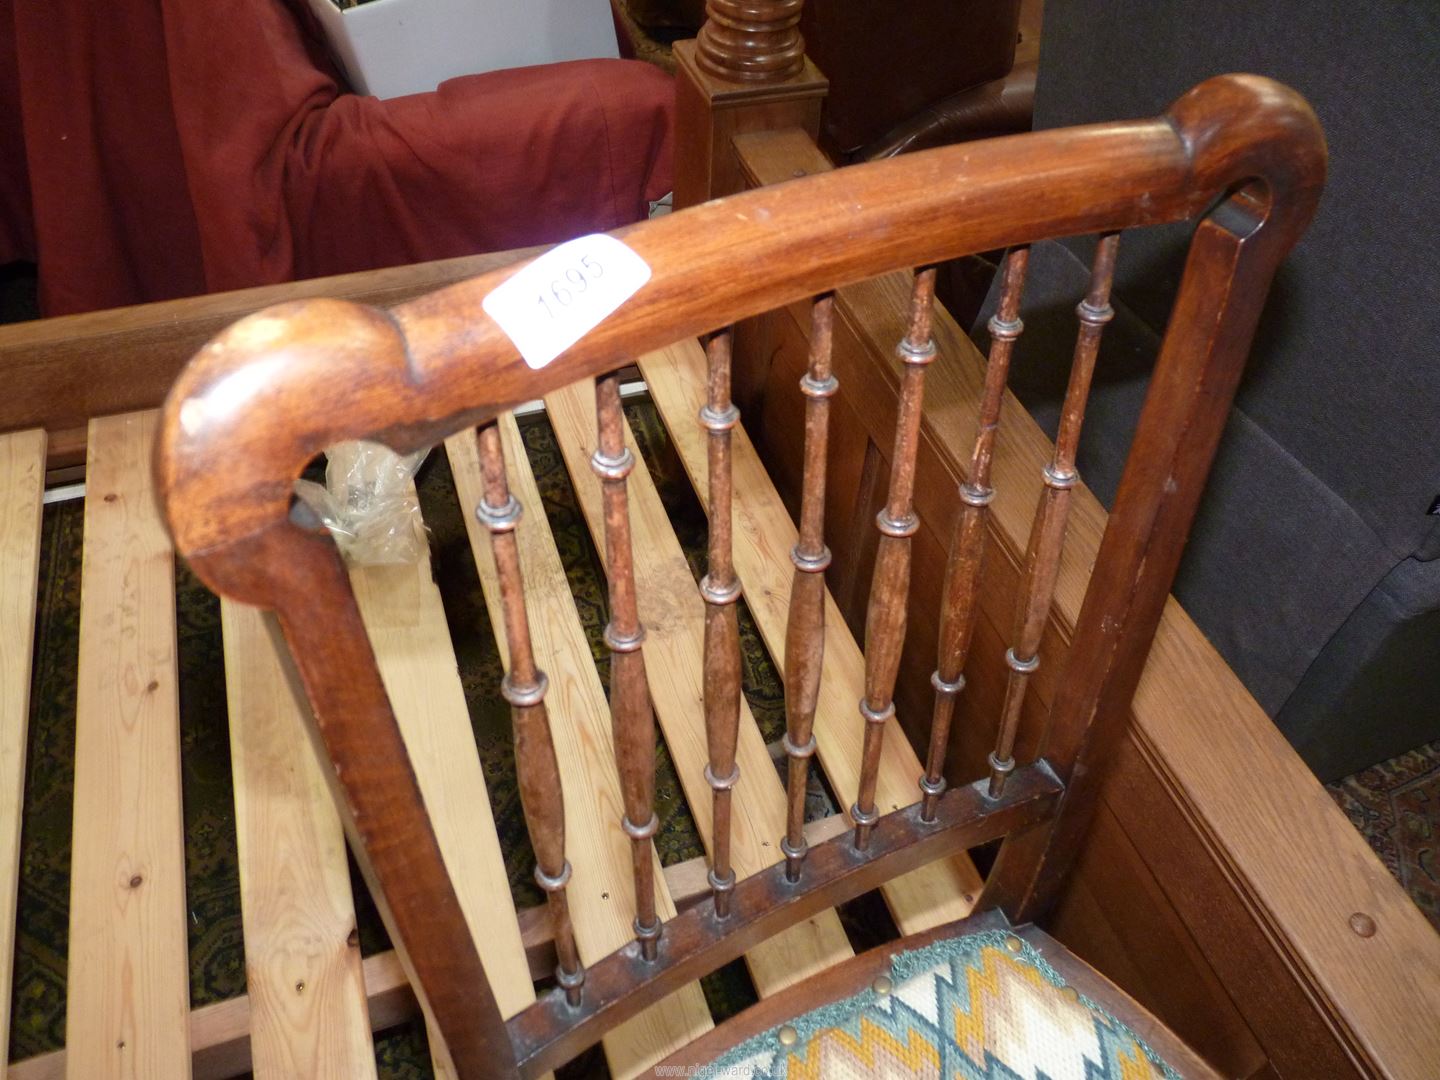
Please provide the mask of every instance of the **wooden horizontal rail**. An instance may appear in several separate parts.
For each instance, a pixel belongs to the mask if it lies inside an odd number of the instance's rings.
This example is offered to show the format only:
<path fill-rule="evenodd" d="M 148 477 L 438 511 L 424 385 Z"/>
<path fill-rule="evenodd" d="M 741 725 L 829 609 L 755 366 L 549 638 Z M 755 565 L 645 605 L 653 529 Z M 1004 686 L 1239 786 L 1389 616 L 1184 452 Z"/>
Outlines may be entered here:
<path fill-rule="evenodd" d="M 6 373 L 6 395 L 0 406 L 0 432 L 37 426 L 66 437 L 51 439 L 51 462 L 69 465 L 83 461 L 84 429 L 91 418 L 157 407 L 184 364 L 210 338 L 237 319 L 277 303 L 309 297 L 336 297 L 379 306 L 390 305 L 535 254 L 535 249 L 460 257 L 406 266 L 340 275 L 0 326 L 0 369 Z"/>
<path fill-rule="evenodd" d="M 560 1065 L 596 1041 L 602 1033 L 679 987 L 738 957 L 755 944 L 812 915 L 868 891 L 894 876 L 1032 824 L 1051 811 L 1062 790 L 1047 766 L 1041 763 L 1017 770 L 1001 799 L 988 800 L 981 782 L 950 790 L 938 803 L 935 822 L 921 823 L 918 805 L 881 817 L 864 852 L 857 849 L 845 834 L 810 849 L 800 881 L 789 883 L 783 862 L 739 882 L 732 893 L 730 916 L 722 922 L 715 918 L 713 901 L 703 902 L 666 923 L 656 959 L 647 962 L 634 942 L 589 967 L 582 1004 L 571 1008 L 562 993 L 550 993 L 507 1023 L 523 1077 L 534 1077 Z"/>
<path fill-rule="evenodd" d="M 542 904 L 521 909 L 517 912 L 532 980 L 537 982 L 553 978 L 555 963 L 553 933 L 546 907 Z M 712 895 L 708 879 L 709 864 L 706 856 L 698 856 L 664 868 L 663 875 L 672 899 L 678 911 L 685 912 Z M 805 827 L 805 835 L 808 845 L 818 845 L 846 832 L 852 827 L 847 815 L 839 813 L 808 823 Z"/>

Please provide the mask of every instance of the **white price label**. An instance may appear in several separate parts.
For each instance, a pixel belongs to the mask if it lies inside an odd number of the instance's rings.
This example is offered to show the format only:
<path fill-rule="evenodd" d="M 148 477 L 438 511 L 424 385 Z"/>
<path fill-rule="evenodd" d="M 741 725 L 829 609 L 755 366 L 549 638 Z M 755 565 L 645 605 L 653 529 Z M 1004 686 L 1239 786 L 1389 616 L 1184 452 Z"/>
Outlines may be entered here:
<path fill-rule="evenodd" d="M 507 334 L 531 369 L 542 369 L 616 310 L 651 278 L 651 269 L 643 259 L 621 241 L 605 234 L 594 234 L 568 241 L 546 252 L 490 292 L 481 303 L 484 310 Z"/>

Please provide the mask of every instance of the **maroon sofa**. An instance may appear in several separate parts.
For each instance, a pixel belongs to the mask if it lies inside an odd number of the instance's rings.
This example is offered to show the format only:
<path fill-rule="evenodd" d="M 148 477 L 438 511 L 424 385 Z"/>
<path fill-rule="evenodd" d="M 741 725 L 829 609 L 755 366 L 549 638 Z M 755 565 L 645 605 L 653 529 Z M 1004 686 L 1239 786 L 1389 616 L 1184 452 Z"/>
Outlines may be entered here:
<path fill-rule="evenodd" d="M 581 61 L 453 79 L 431 93 L 384 101 L 350 94 L 301 0 L 246 0 L 219 6 L 191 0 L 53 0 L 9 5 L 0 19 L 0 262 L 38 261 L 42 311 L 53 315 L 554 241 L 635 220 L 669 188 L 673 91 L 669 78 L 651 67 L 624 61 Z"/>

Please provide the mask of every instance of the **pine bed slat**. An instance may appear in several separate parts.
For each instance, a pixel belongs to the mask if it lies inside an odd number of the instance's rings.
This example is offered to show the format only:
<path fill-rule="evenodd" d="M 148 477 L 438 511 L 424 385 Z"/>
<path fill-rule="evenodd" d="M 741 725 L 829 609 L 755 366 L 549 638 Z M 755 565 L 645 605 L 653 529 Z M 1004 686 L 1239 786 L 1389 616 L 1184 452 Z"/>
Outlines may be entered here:
<path fill-rule="evenodd" d="M 783 656 L 791 573 L 789 553 L 799 534 L 745 431 L 743 418 L 733 437 L 735 501 L 735 561 L 750 609 L 771 656 Z M 863 731 L 855 705 L 864 695 L 864 658 L 827 589 L 826 597 L 824 666 L 814 728 L 820 764 L 843 802 L 848 802 L 858 783 Z M 685 341 L 640 358 L 639 366 L 702 505 L 707 504 L 704 432 L 692 420 L 705 398 L 705 357 L 697 342 Z M 965 917 L 973 907 L 982 879 L 964 855 L 926 866 L 889 883 L 881 890 L 902 933 L 915 933 Z M 882 814 L 920 801 L 917 780 L 924 768 L 894 718 L 886 726 L 875 801 Z"/>
<path fill-rule="evenodd" d="M 658 717 L 696 825 L 708 848 L 712 841 L 713 811 L 710 787 L 702 776 L 708 757 L 702 698 L 705 606 L 646 465 L 627 430 L 627 442 L 637 461 L 629 480 L 632 521 L 638 558 L 636 572 L 641 618 L 646 628 L 649 682 Z M 778 841 L 785 831 L 785 796 L 773 763 L 747 705 L 742 699 L 737 758 L 742 773 L 732 813 L 732 861 L 737 876 L 744 878 L 782 859 Z M 854 954 L 833 910 L 801 924 L 746 953 L 747 964 L 760 996 L 773 994 Z M 582 382 L 548 396 L 544 401 L 592 536 L 600 537 L 602 525 L 599 484 L 587 466 L 594 442 L 594 392 L 590 384 Z"/>
<path fill-rule="evenodd" d="M 20 833 L 24 788 L 30 685 L 36 609 L 40 535 L 47 440 L 41 429 L 0 436 L 0 565 L 5 571 L 0 583 L 0 810 L 0 939 L 0 1080 L 7 1070 L 13 952 L 15 943 Z"/>
<path fill-rule="evenodd" d="M 259 1079 L 297 1076 L 347 1078 L 375 1077 L 375 1065 L 343 829 L 304 727 L 306 705 L 295 697 L 277 627 L 272 634 L 261 611 L 222 598 L 221 605 L 247 981 L 251 1015 L 252 1070 Z"/>
<path fill-rule="evenodd" d="M 433 581 L 428 551 L 413 565 L 359 567 L 351 572 L 352 586 L 448 870 L 500 1010 L 507 1019 L 535 1000 L 517 916 L 507 887 L 495 887 L 507 881 L 503 857 L 440 593 Z M 428 1023 L 432 1056 L 438 1078 L 452 1075 L 449 1059 L 434 1023 Z"/>
<path fill-rule="evenodd" d="M 583 809 L 566 815 L 566 849 L 574 870 L 567 892 L 582 960 L 588 965 L 633 939 L 633 913 L 630 841 L 620 829 L 622 804 L 612 745 L 609 709 L 566 579 L 514 419 L 508 413 L 499 419 L 512 493 L 526 510 L 516 530 L 535 652 L 550 680 L 547 698 L 567 805 Z M 698 983 L 690 985 L 610 1032 L 603 1041 L 611 1072 L 619 1077 L 635 1076 L 713 1026 Z M 472 513 L 481 496 L 478 455 L 472 433 L 465 432 L 445 442 L 496 638 L 505 657 L 503 621 L 498 605 L 498 584 L 488 536 Z M 674 906 L 656 858 L 656 906 L 662 920 L 674 915 Z"/>
<path fill-rule="evenodd" d="M 183 827 L 181 807 L 173 552 L 153 494 L 151 460 L 158 415 L 142 413 L 94 420 L 89 427 L 78 675 L 67 1019 L 67 1075 L 75 1079 L 187 1077 L 191 1074 Z"/>

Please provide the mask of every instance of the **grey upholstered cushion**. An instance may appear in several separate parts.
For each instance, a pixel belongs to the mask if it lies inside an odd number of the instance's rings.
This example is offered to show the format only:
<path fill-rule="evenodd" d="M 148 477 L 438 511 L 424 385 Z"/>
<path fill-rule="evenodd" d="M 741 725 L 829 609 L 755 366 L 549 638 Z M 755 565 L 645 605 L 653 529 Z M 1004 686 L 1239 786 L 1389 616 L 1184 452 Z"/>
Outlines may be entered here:
<path fill-rule="evenodd" d="M 1391 0 L 1355 5 L 1217 0 L 1201 7 L 1153 0 L 1071 0 L 1047 6 L 1036 112 L 1036 128 L 1153 114 L 1195 82 L 1225 71 L 1257 71 L 1293 85 L 1310 99 L 1326 128 L 1331 151 L 1331 177 L 1315 223 L 1276 281 L 1175 592 L 1316 770 L 1334 776 L 1440 735 L 1440 708 L 1422 686 L 1440 677 L 1440 517 L 1426 513 L 1440 492 L 1440 257 L 1434 217 L 1440 202 L 1440 134 L 1429 90 L 1440 82 L 1440 6 Z M 1118 317 L 1107 332 L 1080 462 L 1082 475 L 1108 503 L 1181 268 L 1187 229 L 1175 227 L 1126 234 L 1116 281 Z M 1052 430 L 1075 326 L 1072 308 L 1084 289 L 1090 243 L 1076 239 L 1037 248 L 1024 314 L 1028 328 L 1015 361 L 1016 392 Z"/>

